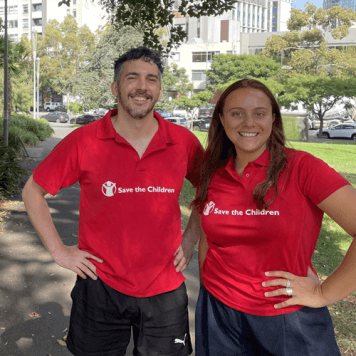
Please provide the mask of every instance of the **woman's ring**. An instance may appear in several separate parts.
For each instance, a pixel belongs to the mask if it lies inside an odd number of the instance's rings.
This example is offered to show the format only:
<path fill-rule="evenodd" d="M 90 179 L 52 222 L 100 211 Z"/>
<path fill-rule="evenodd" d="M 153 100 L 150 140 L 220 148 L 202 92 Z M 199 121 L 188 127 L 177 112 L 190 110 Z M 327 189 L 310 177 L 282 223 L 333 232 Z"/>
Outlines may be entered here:
<path fill-rule="evenodd" d="M 288 279 L 287 281 L 286 288 L 289 288 L 291 285 L 291 281 Z"/>
<path fill-rule="evenodd" d="M 292 288 L 288 287 L 286 289 L 286 294 L 289 296 L 293 296 L 293 292 Z"/>

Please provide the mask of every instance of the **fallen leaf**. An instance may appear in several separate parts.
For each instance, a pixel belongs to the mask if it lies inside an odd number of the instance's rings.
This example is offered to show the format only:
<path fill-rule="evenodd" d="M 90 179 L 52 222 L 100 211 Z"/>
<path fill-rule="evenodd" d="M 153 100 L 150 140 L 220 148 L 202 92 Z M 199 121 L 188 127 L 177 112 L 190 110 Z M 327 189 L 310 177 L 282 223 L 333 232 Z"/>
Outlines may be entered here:
<path fill-rule="evenodd" d="M 72 234 L 73 237 L 77 237 L 79 236 L 73 233 Z"/>
<path fill-rule="evenodd" d="M 41 316 L 35 312 L 30 313 L 28 316 L 31 317 L 39 318 Z"/>
<path fill-rule="evenodd" d="M 66 346 L 66 342 L 62 340 L 58 339 L 57 338 L 57 343 L 62 346 L 65 347 Z"/>

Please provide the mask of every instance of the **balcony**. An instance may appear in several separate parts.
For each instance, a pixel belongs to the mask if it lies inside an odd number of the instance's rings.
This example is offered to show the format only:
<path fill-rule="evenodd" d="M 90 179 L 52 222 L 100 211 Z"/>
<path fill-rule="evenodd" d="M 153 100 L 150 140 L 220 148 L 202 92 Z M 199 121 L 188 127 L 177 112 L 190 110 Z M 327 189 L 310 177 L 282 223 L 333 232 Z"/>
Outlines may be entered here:
<path fill-rule="evenodd" d="M 32 17 L 33 19 L 37 19 L 42 18 L 42 11 L 34 11 L 36 12 L 32 12 Z"/>

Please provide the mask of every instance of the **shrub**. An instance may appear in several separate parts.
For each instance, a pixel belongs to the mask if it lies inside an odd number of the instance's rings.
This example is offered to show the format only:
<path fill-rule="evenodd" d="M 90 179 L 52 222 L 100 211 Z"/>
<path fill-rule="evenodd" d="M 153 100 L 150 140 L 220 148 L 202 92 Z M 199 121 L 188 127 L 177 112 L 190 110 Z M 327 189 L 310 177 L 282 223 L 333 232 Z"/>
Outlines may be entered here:
<path fill-rule="evenodd" d="M 28 176 L 27 171 L 22 168 L 19 164 L 17 156 L 17 151 L 13 147 L 9 146 L 5 147 L 4 145 L 3 138 L 0 138 L 0 197 L 6 197 L 10 195 L 18 186 L 20 180 L 22 180 L 24 175 Z"/>
<path fill-rule="evenodd" d="M 9 123 L 9 146 L 10 144 L 10 135 L 17 135 L 22 141 L 26 145 L 34 145 L 38 144 L 39 140 L 42 141 L 51 136 L 54 132 L 50 126 L 47 120 L 43 119 L 35 120 L 29 116 L 22 114 L 13 114 L 10 122 Z M 0 116 L 0 133 L 2 136 L 3 130 L 3 120 Z"/>

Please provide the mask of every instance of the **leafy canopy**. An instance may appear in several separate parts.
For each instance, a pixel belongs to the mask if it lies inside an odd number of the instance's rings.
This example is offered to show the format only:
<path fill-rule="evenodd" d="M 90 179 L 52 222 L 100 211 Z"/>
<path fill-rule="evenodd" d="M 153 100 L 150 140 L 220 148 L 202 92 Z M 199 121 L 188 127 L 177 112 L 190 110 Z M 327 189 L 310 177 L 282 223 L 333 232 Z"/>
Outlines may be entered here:
<path fill-rule="evenodd" d="M 113 25 L 118 29 L 125 26 L 133 27 L 143 35 L 143 45 L 163 52 L 168 54 L 175 45 L 179 45 L 187 36 L 186 32 L 179 27 L 173 27 L 173 20 L 175 16 L 172 11 L 175 0 L 147 0 L 143 1 L 131 0 L 100 0 L 100 4 L 107 12 Z M 233 8 L 236 0 L 204 0 L 200 1 L 192 0 L 182 0 L 177 12 L 182 16 L 196 17 L 205 16 L 215 16 L 220 15 Z M 166 43 L 162 43 L 159 33 L 160 28 L 166 28 L 169 32 L 169 38 Z M 60 0 L 59 7 L 63 4 L 69 5 L 72 0 Z"/>
<path fill-rule="evenodd" d="M 339 6 L 335 6 L 326 10 L 319 8 L 308 2 L 306 6 L 305 10 L 291 9 L 291 16 L 287 26 L 290 31 L 281 36 L 275 35 L 267 39 L 266 45 L 266 49 L 261 52 L 261 56 L 268 57 L 275 53 L 283 55 L 286 51 L 292 53 L 292 60 L 287 64 L 293 68 L 295 74 L 310 74 L 314 75 L 325 74 L 331 74 L 328 70 L 320 72 L 324 65 L 330 68 L 330 64 L 334 70 L 340 62 L 340 68 L 345 68 L 345 59 L 340 57 L 335 62 L 336 56 L 332 56 L 332 58 L 328 55 L 329 51 L 327 47 L 326 36 L 327 32 L 330 32 L 334 39 L 341 39 L 349 34 L 349 28 L 356 19 L 356 12 L 351 9 L 346 9 Z M 295 57 L 294 54 L 298 51 L 299 52 Z M 309 30 L 304 29 L 309 28 Z"/>
<path fill-rule="evenodd" d="M 289 107 L 291 103 L 302 102 L 305 108 L 313 112 L 321 122 L 319 135 L 321 135 L 323 124 L 324 114 L 338 104 L 344 104 L 346 107 L 350 105 L 350 99 L 354 99 L 356 96 L 356 78 L 342 78 L 319 76 L 308 76 L 299 75 L 287 79 L 284 84 L 284 91 L 283 96 L 279 97 L 279 101 L 282 106 Z"/>
<path fill-rule="evenodd" d="M 224 84 L 228 82 L 233 82 L 243 78 L 248 78 L 265 79 L 274 77 L 281 72 L 281 66 L 270 58 L 264 58 L 260 56 L 249 55 L 219 54 L 213 57 L 213 61 L 211 65 L 211 70 L 207 71 L 208 85 L 208 89 L 214 91 L 218 89 L 219 84 Z"/>

